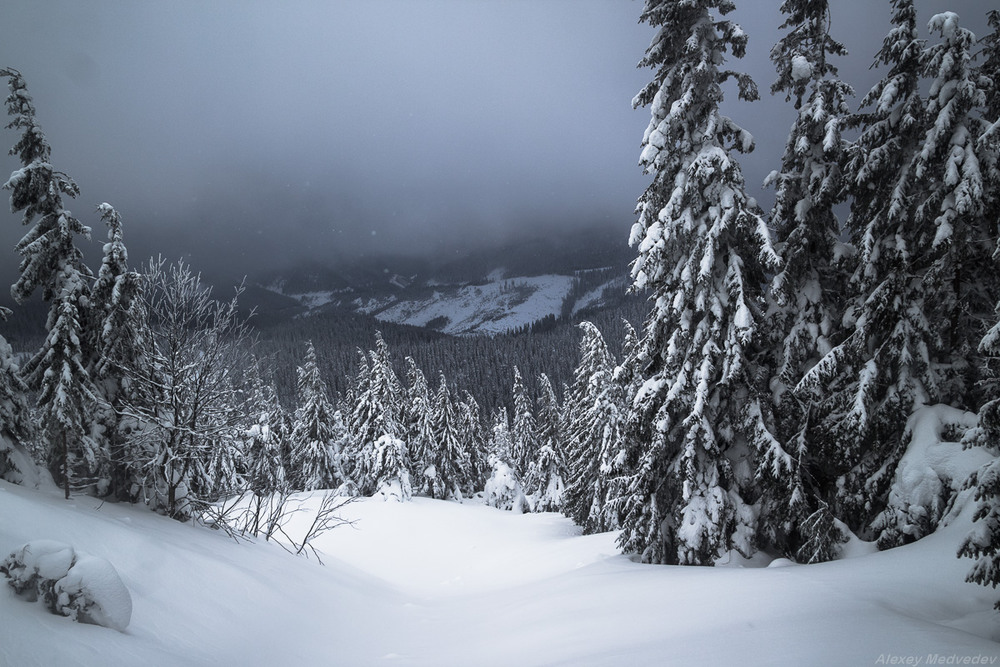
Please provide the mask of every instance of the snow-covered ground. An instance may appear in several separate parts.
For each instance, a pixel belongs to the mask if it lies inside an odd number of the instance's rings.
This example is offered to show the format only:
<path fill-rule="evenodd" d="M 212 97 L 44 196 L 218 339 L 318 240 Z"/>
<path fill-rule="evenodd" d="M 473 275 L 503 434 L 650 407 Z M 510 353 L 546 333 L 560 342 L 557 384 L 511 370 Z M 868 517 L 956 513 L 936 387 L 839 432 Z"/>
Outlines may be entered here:
<path fill-rule="evenodd" d="M 457 335 L 480 334 L 490 335 L 507 332 L 532 323 L 550 315 L 559 315 L 562 304 L 573 285 L 573 277 L 557 275 L 545 275 L 456 287 L 439 291 L 426 299 L 401 300 L 374 314 L 377 319 L 416 326 L 424 326 L 437 321 L 442 332 Z"/>
<path fill-rule="evenodd" d="M 0 482 L 0 558 L 33 539 L 55 539 L 113 563 L 132 595 L 132 622 L 124 633 L 51 615 L 40 604 L 23 602 L 6 586 L 0 587 L 0 665 L 563 665 L 831 665 L 928 664 L 1000 664 L 1000 617 L 991 608 L 996 593 L 962 581 L 971 564 L 954 556 L 969 523 L 968 509 L 955 523 L 915 544 L 880 554 L 854 544 L 855 558 L 814 566 L 687 568 L 639 565 L 616 553 L 613 534 L 584 536 L 566 519 L 555 514 L 517 515 L 472 503 L 461 504 L 418 498 L 407 504 L 362 499 L 344 512 L 358 523 L 328 532 L 320 541 L 325 565 L 289 555 L 272 544 L 234 543 L 219 532 L 177 523 L 145 510 L 81 497 L 66 503 L 53 491 L 37 491 Z"/>

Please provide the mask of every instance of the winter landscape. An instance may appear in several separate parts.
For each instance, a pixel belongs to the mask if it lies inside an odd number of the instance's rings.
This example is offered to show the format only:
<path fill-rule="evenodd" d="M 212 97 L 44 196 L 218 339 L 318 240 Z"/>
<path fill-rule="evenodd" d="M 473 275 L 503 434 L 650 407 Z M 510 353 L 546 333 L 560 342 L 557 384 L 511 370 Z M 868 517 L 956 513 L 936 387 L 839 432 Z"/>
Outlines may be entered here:
<path fill-rule="evenodd" d="M 122 195 L 124 207 L 102 202 L 79 218 L 68 205 L 90 195 L 61 166 L 56 138 L 76 146 L 66 104 L 54 105 L 55 133 L 45 133 L 53 55 L 0 47 L 12 173 L 7 180 L 16 263 L 0 344 L 0 665 L 511 665 L 980 665 L 1000 662 L 1000 133 L 1000 11 L 966 0 L 947 8 L 913 0 L 833 6 L 826 0 L 785 0 L 757 17 L 729 0 L 650 0 L 628 7 L 644 31 L 635 51 L 643 79 L 631 104 L 647 126 L 634 137 L 642 181 L 624 210 L 602 219 L 634 181 L 592 168 L 618 142 L 617 116 L 577 101 L 577 136 L 592 136 L 593 155 L 545 143 L 566 124 L 532 125 L 549 107 L 521 108 L 577 85 L 571 76 L 549 89 L 549 74 L 580 69 L 556 54 L 587 34 L 604 55 L 634 41 L 611 3 L 462 4 L 428 1 L 396 6 L 308 3 L 275 13 L 262 3 L 233 25 L 248 40 L 207 44 L 196 35 L 229 20 L 234 5 L 185 8 L 202 18 L 186 36 L 159 7 L 17 5 L 10 14 L 25 36 L 40 25 L 114 27 L 124 39 L 72 56 L 71 83 L 98 86 L 177 38 L 202 55 L 184 98 L 208 102 L 180 124 L 202 135 L 193 154 L 176 135 L 138 134 L 135 154 L 187 156 L 197 168 L 150 159 L 145 181 L 106 179 L 114 143 L 96 153 L 97 183 Z M 344 28 L 337 52 L 373 55 L 365 68 L 331 63 L 327 81 L 411 92 L 394 130 L 373 132 L 367 115 L 318 90 L 305 63 L 332 52 L 318 17 Z M 283 70 L 283 131 L 245 140 L 257 117 L 236 111 L 249 61 Z M 788 115 L 786 136 L 747 107 L 761 98 L 754 32 L 766 40 L 770 108 Z M 452 111 L 500 102 L 494 136 Z M 147 114 L 142 74 L 119 113 Z M 496 78 L 495 89 L 469 83 L 467 53 Z M 615 68 L 596 67 L 585 89 L 617 89 Z M 366 162 L 384 149 L 396 169 L 382 190 L 387 174 Z M 864 59 L 837 41 L 856 24 Z M 273 159 L 274 176 L 246 166 L 251 155 Z M 551 153 L 575 189 L 549 177 Z M 471 135 L 477 151 L 442 149 Z M 174 200 L 159 195 L 163 182 L 180 188 Z M 329 144 L 342 149 L 331 172 Z M 236 144 L 250 151 L 227 163 Z M 136 31 L 145 50 L 129 52 Z"/>

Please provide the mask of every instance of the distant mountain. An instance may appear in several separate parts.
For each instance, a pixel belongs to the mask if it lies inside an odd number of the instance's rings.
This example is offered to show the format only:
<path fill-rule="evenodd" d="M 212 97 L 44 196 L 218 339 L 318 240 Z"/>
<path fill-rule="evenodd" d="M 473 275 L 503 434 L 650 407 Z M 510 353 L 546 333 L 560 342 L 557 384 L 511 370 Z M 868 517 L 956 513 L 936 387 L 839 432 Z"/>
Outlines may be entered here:
<path fill-rule="evenodd" d="M 573 243 L 523 242 L 491 251 L 479 251 L 466 256 L 441 258 L 435 261 L 393 257 L 370 258 L 335 268 L 307 267 L 270 277 L 266 284 L 256 285 L 242 300 L 255 306 L 259 317 L 265 321 L 339 311 L 371 316 L 380 321 L 422 327 L 452 335 L 493 335 L 520 330 L 545 320 L 569 317 L 583 310 L 612 305 L 620 301 L 626 288 L 627 265 L 633 253 L 622 243 L 614 245 L 600 235 L 572 237 Z"/>

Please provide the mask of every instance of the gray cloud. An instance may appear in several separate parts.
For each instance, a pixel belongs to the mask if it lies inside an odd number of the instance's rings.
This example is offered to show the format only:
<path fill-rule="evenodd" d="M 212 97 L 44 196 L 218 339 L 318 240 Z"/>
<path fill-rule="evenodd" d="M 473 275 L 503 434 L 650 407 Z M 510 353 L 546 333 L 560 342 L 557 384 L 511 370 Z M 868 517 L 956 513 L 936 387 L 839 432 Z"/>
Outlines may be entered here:
<path fill-rule="evenodd" d="M 651 74 L 635 68 L 653 32 L 637 22 L 642 3 L 587 0 L 273 2 L 245 1 L 97 2 L 13 0 L 0 11 L 0 63 L 23 71 L 54 152 L 53 163 L 77 180 L 84 194 L 71 208 L 86 222 L 95 224 L 94 205 L 109 200 L 123 212 L 133 261 L 154 253 L 191 256 L 203 269 L 235 275 L 384 248 L 390 252 L 432 253 L 504 240 L 526 233 L 572 233 L 593 225 L 618 226 L 625 243 L 636 198 L 648 182 L 636 165 L 647 110 L 631 111 L 630 100 Z M 757 136 L 759 149 L 743 161 L 752 190 L 779 159 L 792 111 L 766 93 L 774 76 L 767 55 L 781 21 L 778 4 L 743 1 L 737 16 L 751 36 L 751 53 L 741 66 L 755 75 L 764 99 L 752 105 L 729 103 L 726 109 Z M 841 70 L 862 95 L 878 74 L 867 69 L 888 27 L 889 3 L 854 0 L 835 4 L 834 32 L 853 52 Z M 987 2 L 948 2 L 973 29 L 983 30 Z M 13 246 L 21 232 L 15 216 L 0 216 L 0 249 Z M 921 2 L 924 22 L 939 3 Z M 13 253 L 0 267 L 16 266 Z M 0 145 L 14 143 L 9 131 Z"/>

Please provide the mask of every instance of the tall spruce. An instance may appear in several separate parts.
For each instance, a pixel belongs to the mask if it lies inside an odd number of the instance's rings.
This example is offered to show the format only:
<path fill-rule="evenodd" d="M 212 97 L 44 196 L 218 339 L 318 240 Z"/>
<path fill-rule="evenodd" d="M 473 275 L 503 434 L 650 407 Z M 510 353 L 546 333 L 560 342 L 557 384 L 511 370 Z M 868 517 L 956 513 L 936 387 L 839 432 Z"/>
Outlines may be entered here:
<path fill-rule="evenodd" d="M 22 212 L 23 225 L 33 225 L 15 247 L 22 257 L 19 277 L 11 288 L 11 294 L 19 304 L 40 288 L 42 298 L 51 303 L 46 325 L 47 335 L 41 349 L 20 369 L 30 389 L 38 391 L 39 416 L 49 441 L 48 462 L 55 479 L 61 481 L 67 500 L 73 487 L 88 487 L 97 481 L 99 465 L 107 454 L 91 434 L 92 419 L 99 406 L 99 399 L 87 368 L 91 352 L 86 328 L 92 276 L 76 243 L 77 235 L 89 239 L 90 231 L 64 207 L 63 196 L 74 197 L 80 193 L 78 187 L 66 174 L 56 171 L 50 162 L 51 149 L 37 121 L 34 107 L 21 74 L 14 69 L 1 69 L 0 74 L 8 79 L 10 93 L 5 102 L 11 120 L 6 127 L 21 131 L 21 136 L 9 152 L 20 159 L 22 167 L 14 172 L 2 188 L 11 191 L 11 212 Z"/>
<path fill-rule="evenodd" d="M 579 325 L 582 335 L 580 346 L 580 361 L 574 372 L 574 381 L 567 396 L 564 414 L 564 428 L 566 442 L 567 484 L 563 511 L 588 533 L 616 528 L 617 521 L 604 521 L 605 507 L 609 500 L 607 478 L 610 469 L 602 468 L 607 458 L 605 449 L 611 450 L 623 442 L 611 434 L 620 434 L 622 424 L 620 411 L 623 406 L 614 404 L 612 393 L 614 362 L 601 333 L 595 325 L 585 321 Z"/>
<path fill-rule="evenodd" d="M 288 421 L 273 386 L 265 382 L 262 376 L 259 359 L 255 359 L 249 368 L 248 381 L 248 423 L 246 433 L 247 444 L 246 448 L 247 466 L 246 477 L 248 489 L 258 498 L 289 490 L 287 473 L 282 454 L 286 440 L 291 435 Z"/>
<path fill-rule="evenodd" d="M 829 458 L 836 460 L 834 442 L 824 442 L 816 425 L 824 418 L 824 387 L 799 384 L 805 373 L 838 343 L 847 275 L 841 258 L 851 254 L 841 241 L 841 224 L 835 209 L 846 198 L 845 167 L 848 146 L 841 134 L 850 117 L 847 101 L 854 91 L 839 78 L 831 57 L 847 55 L 844 46 L 830 36 L 830 8 L 827 0 L 787 0 L 782 5 L 786 33 L 770 52 L 779 75 L 770 92 L 785 94 L 786 101 L 793 100 L 797 115 L 788 137 L 780 169 L 771 173 L 766 182 L 777 190 L 770 219 L 783 265 L 771 282 L 775 303 L 769 315 L 769 327 L 775 340 L 772 385 L 777 442 L 757 454 L 757 476 L 764 488 L 761 532 L 772 549 L 794 556 L 807 538 L 800 530 L 805 520 L 819 509 L 829 481 Z"/>
<path fill-rule="evenodd" d="M 434 438 L 432 421 L 433 417 L 433 401 L 424 374 L 411 357 L 407 357 L 407 398 L 404 408 L 405 429 L 409 450 L 411 466 L 411 480 L 415 491 L 430 493 L 430 481 L 425 474 L 431 462 Z"/>
<path fill-rule="evenodd" d="M 13 350 L 4 337 L 0 334 L 0 479 L 15 483 L 21 483 L 30 472 L 27 468 L 34 467 L 27 449 L 33 428 L 26 397 L 27 388 L 20 376 L 20 370 L 14 358 Z M 10 310 L 0 306 L 0 319 L 6 319 L 10 314 Z"/>
<path fill-rule="evenodd" d="M 376 492 L 375 465 L 381 465 L 376 459 L 382 448 L 376 446 L 380 441 L 387 446 L 396 447 L 397 442 L 402 443 L 404 460 L 409 458 L 402 438 L 405 434 L 402 423 L 401 386 L 392 366 L 389 350 L 381 333 L 376 333 L 376 349 L 369 351 L 364 370 L 366 375 L 359 380 L 355 404 L 351 420 L 351 435 L 354 440 L 355 454 L 353 458 L 353 480 L 363 495 L 371 495 Z"/>
<path fill-rule="evenodd" d="M 434 398 L 432 417 L 432 437 L 431 464 L 434 470 L 433 478 L 428 474 L 431 497 L 442 499 L 461 499 L 463 495 L 462 488 L 468 489 L 470 474 L 470 462 L 465 444 L 462 439 L 461 422 L 445 376 L 442 372 L 439 377 L 439 386 Z"/>
<path fill-rule="evenodd" d="M 345 481 L 340 474 L 340 447 L 343 434 L 338 432 L 334 409 L 327 395 L 327 387 L 319 372 L 315 349 L 311 341 L 307 341 L 306 354 L 302 366 L 297 370 L 299 403 L 296 412 L 290 437 L 291 443 L 290 470 L 293 488 L 309 491 L 322 488 L 326 489 L 335 488 Z"/>
<path fill-rule="evenodd" d="M 525 491 L 531 498 L 533 512 L 557 512 L 562 510 L 565 493 L 567 472 L 561 433 L 561 412 L 557 397 L 546 374 L 540 374 L 539 383 L 537 418 L 539 449 L 530 464 L 525 477 Z"/>
<path fill-rule="evenodd" d="M 512 387 L 513 403 L 513 409 L 510 432 L 512 448 L 510 464 L 514 466 L 519 476 L 524 477 L 536 455 L 539 447 L 538 436 L 538 427 L 531 401 L 518 366 L 514 366 L 514 382 Z"/>
<path fill-rule="evenodd" d="M 91 309 L 92 363 L 89 368 L 105 408 L 100 415 L 108 451 L 106 466 L 102 473 L 103 483 L 108 485 L 107 494 L 122 499 L 130 499 L 138 473 L 129 467 L 128 461 L 135 459 L 126 450 L 130 445 L 129 433 L 134 425 L 121 414 L 125 400 L 134 401 L 135 396 L 126 396 L 139 388 L 128 381 L 124 369 L 141 365 L 150 342 L 142 291 L 143 287 L 142 276 L 128 268 L 126 247 L 124 243 L 121 216 L 111 205 L 104 203 L 97 208 L 108 228 L 108 241 L 104 246 L 104 255 L 91 296 Z"/>
<path fill-rule="evenodd" d="M 750 480 L 738 479 L 730 455 L 748 447 L 768 447 L 773 439 L 767 426 L 756 356 L 760 347 L 763 291 L 767 272 L 779 266 L 762 213 L 746 194 L 741 168 L 731 153 L 752 151 L 753 137 L 720 111 L 723 82 L 735 78 L 741 99 L 757 99 L 757 88 L 748 76 L 722 68 L 728 54 L 739 59 L 746 53 L 747 36 L 737 23 L 722 18 L 736 7 L 729 0 L 647 1 L 640 19 L 658 29 L 640 65 L 655 68 L 654 80 L 635 98 L 634 106 L 650 105 L 652 118 L 644 136 L 640 162 L 654 181 L 640 198 L 630 241 L 639 253 L 632 267 L 633 288 L 649 290 L 653 307 L 645 326 L 640 355 L 644 381 L 632 403 L 638 448 L 631 454 L 620 545 L 649 563 L 709 564 L 732 547 L 749 554 L 754 548 Z"/>

